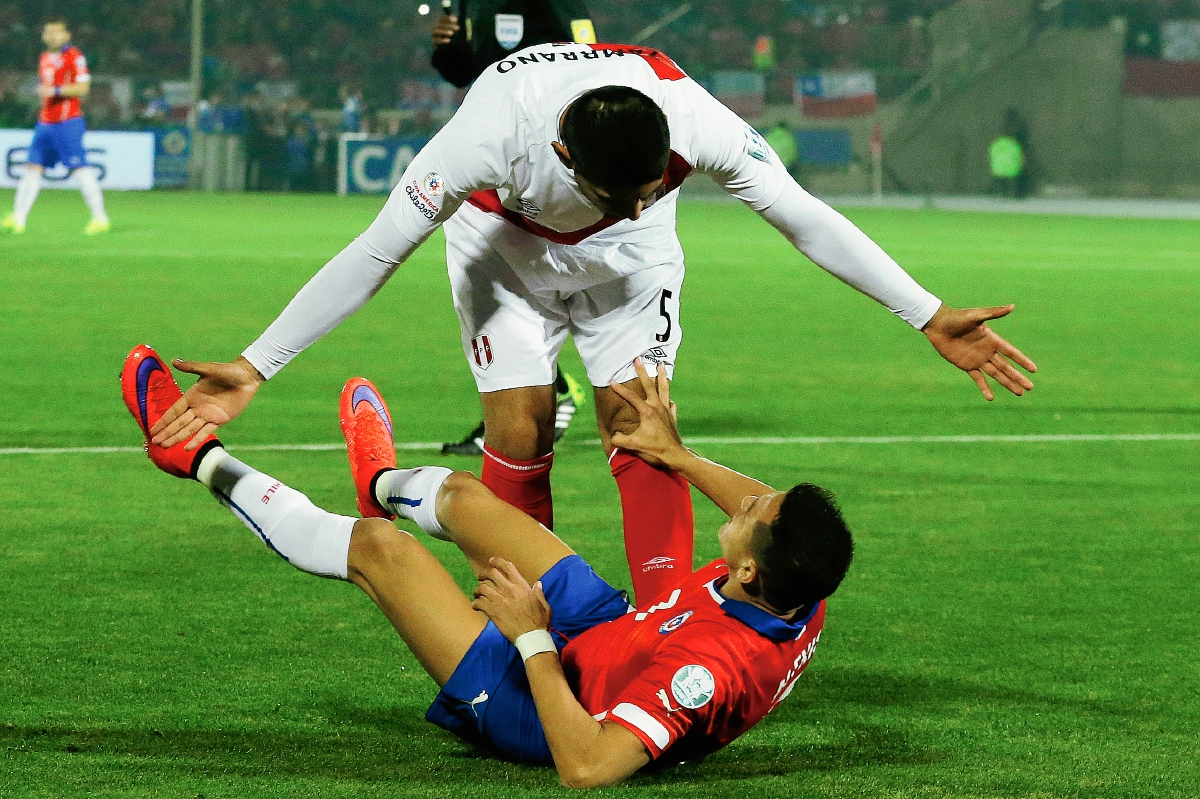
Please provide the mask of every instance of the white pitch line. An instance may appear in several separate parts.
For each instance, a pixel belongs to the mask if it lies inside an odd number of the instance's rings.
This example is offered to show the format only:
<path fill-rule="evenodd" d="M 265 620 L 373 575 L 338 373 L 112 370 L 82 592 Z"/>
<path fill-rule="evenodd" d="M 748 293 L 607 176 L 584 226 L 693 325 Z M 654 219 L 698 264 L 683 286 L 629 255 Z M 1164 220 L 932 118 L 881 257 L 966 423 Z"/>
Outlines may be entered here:
<path fill-rule="evenodd" d="M 1173 433 L 1169 434 L 1043 434 L 1019 435 L 894 436 L 800 437 L 688 437 L 683 439 L 687 445 L 763 445 L 768 446 L 925 444 L 1026 443 L 1149 442 L 1189 442 L 1200 441 L 1200 434 Z M 33 455 L 141 453 L 142 447 L 58 447 L 36 448 L 30 447 L 0 448 L 0 456 Z M 346 449 L 343 443 L 319 443 L 315 444 L 281 444 L 229 446 L 231 451 L 336 451 Z M 433 442 L 397 442 L 394 447 L 399 451 L 439 451 L 442 444 Z M 598 439 L 565 443 L 591 446 L 600 444 Z"/>

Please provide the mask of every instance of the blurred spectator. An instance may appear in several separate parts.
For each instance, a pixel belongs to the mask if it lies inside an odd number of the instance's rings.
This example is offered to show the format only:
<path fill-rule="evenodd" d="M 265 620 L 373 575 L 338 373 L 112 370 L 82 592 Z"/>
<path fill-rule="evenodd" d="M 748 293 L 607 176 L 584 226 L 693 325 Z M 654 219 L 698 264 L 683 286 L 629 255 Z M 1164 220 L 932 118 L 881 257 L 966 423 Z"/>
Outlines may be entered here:
<path fill-rule="evenodd" d="M 248 190 L 265 190 L 276 187 L 275 179 L 280 158 L 279 153 L 284 141 L 274 133 L 274 115 L 272 110 L 266 107 L 265 99 L 261 93 L 255 92 L 247 96 L 244 102 L 244 110 L 246 122 L 247 184 Z"/>
<path fill-rule="evenodd" d="M 988 150 L 989 166 L 993 181 L 993 192 L 1006 197 L 1022 198 L 1028 196 L 1030 186 L 1028 176 L 1026 148 L 1028 137 L 1027 127 L 1023 119 L 1015 109 L 1009 108 L 1005 112 L 1003 133 L 990 143 Z"/>
<path fill-rule="evenodd" d="M 170 108 L 166 100 L 160 84 L 153 84 L 143 89 L 140 106 L 137 112 L 137 117 L 142 124 L 148 126 L 159 126 L 167 124 L 169 120 Z"/>
<path fill-rule="evenodd" d="M 363 114 L 362 93 L 360 88 L 343 83 L 339 89 L 339 97 L 342 102 L 341 131 L 358 133 L 363 130 Z"/>
<path fill-rule="evenodd" d="M 794 132 L 785 124 L 780 122 L 765 134 L 764 138 L 774 151 L 786 168 L 791 172 L 798 160 L 799 151 Z"/>
<path fill-rule="evenodd" d="M 286 182 L 283 190 L 300 191 L 311 191 L 313 187 L 314 155 L 316 142 L 313 129 L 302 120 L 297 120 L 293 126 L 291 134 L 285 141 L 286 161 Z"/>

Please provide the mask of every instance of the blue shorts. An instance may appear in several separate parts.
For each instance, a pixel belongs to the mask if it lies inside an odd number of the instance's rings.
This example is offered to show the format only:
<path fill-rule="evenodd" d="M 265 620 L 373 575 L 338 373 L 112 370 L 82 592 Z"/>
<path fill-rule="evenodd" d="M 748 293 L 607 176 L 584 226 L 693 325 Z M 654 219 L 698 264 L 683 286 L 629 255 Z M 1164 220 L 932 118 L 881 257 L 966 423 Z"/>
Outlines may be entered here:
<path fill-rule="evenodd" d="M 38 122 L 35 127 L 33 139 L 28 150 L 27 163 L 40 165 L 45 169 L 51 169 L 60 162 L 70 171 L 87 166 L 86 154 L 82 140 L 86 129 L 83 117 L 76 117 L 59 123 L 48 123 Z"/>
<path fill-rule="evenodd" d="M 489 621 L 424 716 L 429 721 L 474 743 L 488 745 L 505 757 L 521 763 L 550 765 L 553 761 L 531 693 L 523 663 L 516 648 Z M 597 624 L 621 617 L 631 609 L 624 593 L 611 587 L 577 554 L 557 562 L 540 580 L 552 611 L 552 625 L 555 641 L 560 651 L 569 641 Z"/>

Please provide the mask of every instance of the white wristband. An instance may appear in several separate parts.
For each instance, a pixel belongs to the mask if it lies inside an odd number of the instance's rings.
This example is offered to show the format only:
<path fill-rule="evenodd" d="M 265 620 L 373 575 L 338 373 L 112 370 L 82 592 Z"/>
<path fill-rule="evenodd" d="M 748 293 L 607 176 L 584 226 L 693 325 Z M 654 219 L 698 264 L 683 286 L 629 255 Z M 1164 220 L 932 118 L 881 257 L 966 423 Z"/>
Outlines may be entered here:
<path fill-rule="evenodd" d="M 514 643 L 524 661 L 537 654 L 547 652 L 558 653 L 551 634 L 546 630 L 540 629 L 528 632 L 518 636 Z"/>

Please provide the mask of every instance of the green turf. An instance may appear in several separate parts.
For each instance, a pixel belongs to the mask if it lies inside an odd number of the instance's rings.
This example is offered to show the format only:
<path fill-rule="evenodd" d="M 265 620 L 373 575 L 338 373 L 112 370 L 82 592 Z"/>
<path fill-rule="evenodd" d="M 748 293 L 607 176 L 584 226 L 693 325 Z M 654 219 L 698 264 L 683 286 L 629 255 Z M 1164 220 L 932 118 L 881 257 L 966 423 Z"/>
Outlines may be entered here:
<path fill-rule="evenodd" d="M 787 702 L 757 728 L 702 764 L 635 779 L 609 793 L 632 796 L 945 797 L 1193 797 L 1200 794 L 1197 583 L 1200 566 L 1200 445 L 1195 442 L 765 446 L 707 446 L 703 452 L 778 485 L 811 478 L 838 493 L 859 545 L 851 576 L 830 603 L 826 634 L 811 667 Z M 194 485 L 159 475 L 141 455 L 0 455 L 0 796 L 516 796 L 558 793 L 553 772 L 498 763 L 421 720 L 435 688 L 368 600 L 347 585 L 318 580 L 288 568 Z M 855 436 L 993 433 L 1200 433 L 1200 223 L 856 209 L 849 215 L 950 304 L 1018 303 L 1017 314 L 995 326 L 1040 364 L 1035 392 L 988 404 L 911 329 L 805 262 L 765 225 L 739 206 L 683 203 L 678 228 L 690 261 L 681 318 L 686 334 L 675 388 L 685 434 L 700 436 Z M 86 217 L 76 193 L 43 192 L 24 238 L 0 238 L 0 404 L 0 447 L 129 446 L 139 439 L 120 401 L 116 376 L 128 348 L 146 340 L 171 357 L 228 359 L 254 338 L 312 273 L 372 219 L 378 198 L 109 194 L 114 232 L 93 240 L 79 234 Z M 479 415 L 448 295 L 440 237 L 434 237 L 364 310 L 284 370 L 224 435 L 229 444 L 337 442 L 336 395 L 346 377 L 365 373 L 388 395 L 402 440 L 433 441 L 459 437 Z M 554 468 L 559 532 L 615 584 L 627 586 L 616 492 L 585 412 L 570 432 Z M 260 451 L 246 458 L 337 512 L 354 511 L 344 454 Z M 697 500 L 698 559 L 715 557 L 716 510 Z M 468 573 L 446 544 L 431 545 L 466 586 Z M 572 349 L 563 363 L 581 374 Z"/>

